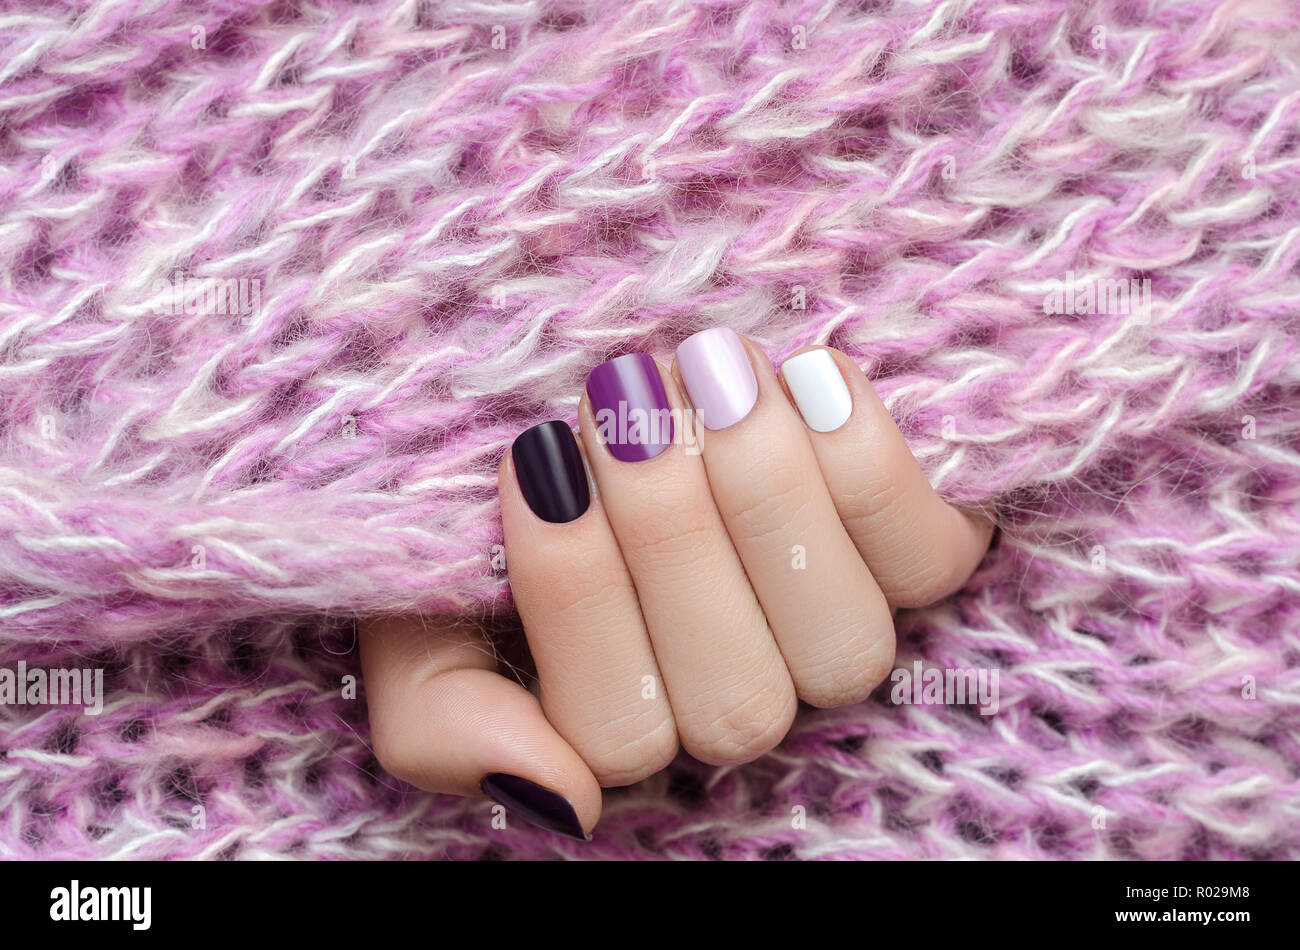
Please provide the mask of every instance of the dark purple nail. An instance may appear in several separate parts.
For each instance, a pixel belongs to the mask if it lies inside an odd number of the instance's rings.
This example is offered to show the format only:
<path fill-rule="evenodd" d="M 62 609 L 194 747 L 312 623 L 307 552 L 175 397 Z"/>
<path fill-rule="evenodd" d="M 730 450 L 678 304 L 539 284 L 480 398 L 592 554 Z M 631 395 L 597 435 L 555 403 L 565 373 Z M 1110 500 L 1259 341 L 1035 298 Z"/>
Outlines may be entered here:
<path fill-rule="evenodd" d="M 653 459 L 673 442 L 674 426 L 669 402 L 656 362 L 647 354 L 635 353 L 625 355 L 601 364 L 589 374 L 586 385 L 599 436 L 613 456 L 620 461 L 631 462 Z"/>
<path fill-rule="evenodd" d="M 580 840 L 591 841 L 591 836 L 585 833 L 573 807 L 568 799 L 549 789 L 523 778 L 504 773 L 490 773 L 483 778 L 480 786 L 483 792 L 512 813 L 541 828 Z"/>
<path fill-rule="evenodd" d="M 567 523 L 580 517 L 589 508 L 590 496 L 587 478 L 581 454 L 571 429 L 564 422 L 550 421 L 534 426 L 518 436 L 511 447 L 517 482 L 528 505 L 539 518 L 550 523 Z"/>

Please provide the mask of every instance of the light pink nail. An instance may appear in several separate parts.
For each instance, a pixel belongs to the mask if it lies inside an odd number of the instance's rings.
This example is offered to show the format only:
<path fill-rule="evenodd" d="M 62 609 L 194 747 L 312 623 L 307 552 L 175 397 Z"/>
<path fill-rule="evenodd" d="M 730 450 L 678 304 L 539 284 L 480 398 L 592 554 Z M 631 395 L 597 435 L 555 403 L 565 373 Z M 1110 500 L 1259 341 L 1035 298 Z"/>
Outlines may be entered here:
<path fill-rule="evenodd" d="M 729 328 L 719 327 L 696 333 L 681 343 L 676 352 L 677 363 L 688 393 L 701 422 L 710 430 L 722 429 L 741 421 L 750 411 L 757 400 L 758 390 L 757 380 L 740 337 Z"/>

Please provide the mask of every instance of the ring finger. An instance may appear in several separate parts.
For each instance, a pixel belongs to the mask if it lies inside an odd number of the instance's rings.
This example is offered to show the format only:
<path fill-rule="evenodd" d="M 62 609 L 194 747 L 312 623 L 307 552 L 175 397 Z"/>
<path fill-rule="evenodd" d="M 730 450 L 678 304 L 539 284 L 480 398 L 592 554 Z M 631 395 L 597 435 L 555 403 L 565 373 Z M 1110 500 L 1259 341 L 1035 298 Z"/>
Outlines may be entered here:
<path fill-rule="evenodd" d="M 699 437 L 712 495 L 764 611 L 801 699 L 815 706 L 841 706 L 862 700 L 887 676 L 894 658 L 894 631 L 888 602 L 843 526 L 801 419 L 785 396 L 768 359 L 762 351 L 726 327 L 695 333 L 679 346 L 674 371 L 682 379 L 703 428 Z"/>

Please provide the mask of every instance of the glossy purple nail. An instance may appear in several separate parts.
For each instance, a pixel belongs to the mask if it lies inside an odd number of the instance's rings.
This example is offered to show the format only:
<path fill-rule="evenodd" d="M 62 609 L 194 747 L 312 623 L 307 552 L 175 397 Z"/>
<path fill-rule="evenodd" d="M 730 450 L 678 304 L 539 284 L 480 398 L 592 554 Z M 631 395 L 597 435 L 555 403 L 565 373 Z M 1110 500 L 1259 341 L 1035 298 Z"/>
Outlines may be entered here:
<path fill-rule="evenodd" d="M 635 353 L 615 358 L 595 368 L 588 376 L 587 389 L 599 437 L 614 458 L 627 462 L 649 460 L 661 454 L 673 441 L 674 425 L 670 404 L 656 362 L 647 354 Z"/>

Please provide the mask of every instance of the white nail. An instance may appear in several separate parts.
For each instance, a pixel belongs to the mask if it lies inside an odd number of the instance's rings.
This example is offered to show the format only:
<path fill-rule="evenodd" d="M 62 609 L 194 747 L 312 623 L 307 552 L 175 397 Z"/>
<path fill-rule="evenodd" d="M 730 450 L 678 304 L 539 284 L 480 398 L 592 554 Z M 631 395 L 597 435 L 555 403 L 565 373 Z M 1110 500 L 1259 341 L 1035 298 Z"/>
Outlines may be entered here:
<path fill-rule="evenodd" d="M 781 373 L 806 424 L 816 432 L 829 432 L 839 428 L 847 421 L 852 411 L 852 397 L 830 352 L 823 348 L 805 352 L 785 361 L 781 367 Z"/>

